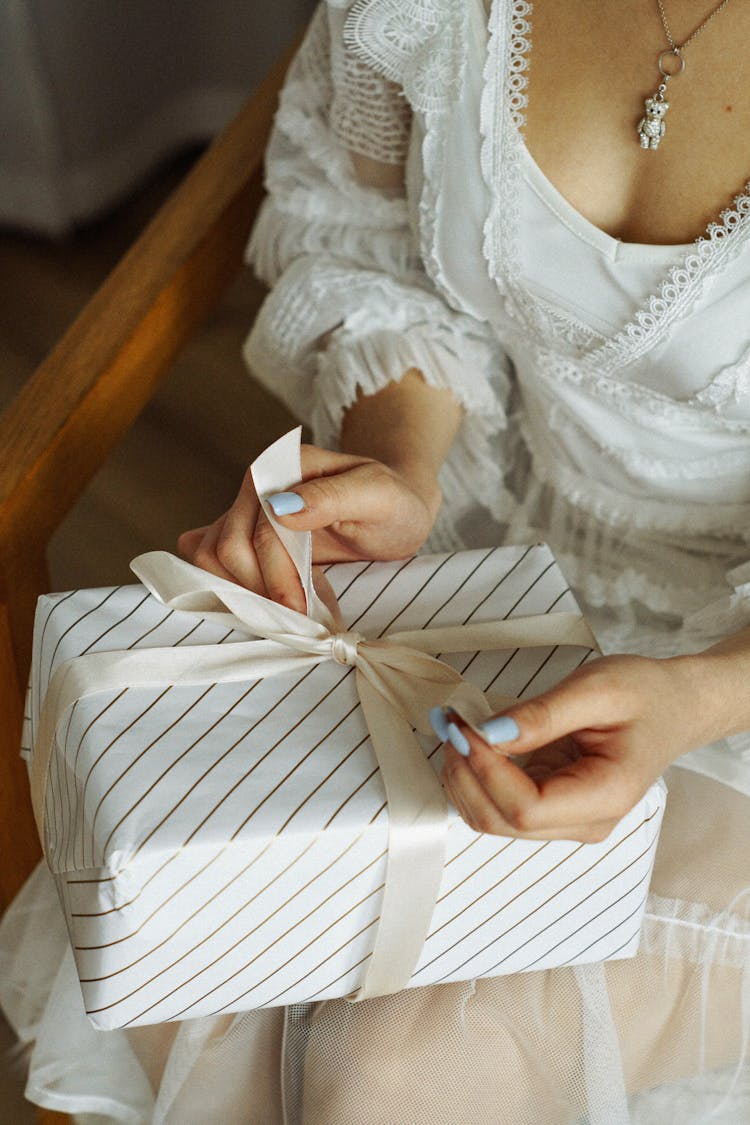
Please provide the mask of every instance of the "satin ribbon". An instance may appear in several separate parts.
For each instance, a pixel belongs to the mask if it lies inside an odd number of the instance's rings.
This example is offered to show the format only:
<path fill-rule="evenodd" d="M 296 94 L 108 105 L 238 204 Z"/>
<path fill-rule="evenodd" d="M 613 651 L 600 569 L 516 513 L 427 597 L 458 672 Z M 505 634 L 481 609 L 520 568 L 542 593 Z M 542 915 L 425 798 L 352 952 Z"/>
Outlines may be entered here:
<path fill-rule="evenodd" d="M 398 991 L 408 985 L 426 940 L 443 873 L 448 816 L 444 793 L 412 730 L 431 734 L 428 713 L 433 706 L 451 706 L 474 727 L 495 712 L 479 689 L 431 654 L 569 644 L 595 648 L 595 640 L 579 614 L 549 614 L 474 625 L 395 632 L 374 640 L 342 628 L 337 611 L 327 608 L 313 585 L 311 535 L 291 532 L 277 523 L 267 502 L 262 505 L 298 570 L 309 608 L 307 617 L 163 552 L 153 552 L 136 558 L 130 566 L 150 592 L 169 608 L 192 612 L 263 639 L 227 645 L 145 649 L 90 654 L 67 661 L 52 676 L 45 700 L 30 769 L 33 808 L 50 866 L 55 869 L 54 845 L 45 816 L 48 771 L 58 730 L 76 701 L 94 694 L 138 686 L 199 685 L 255 680 L 308 668 L 329 660 L 355 667 L 357 688 L 386 793 L 389 815 L 388 857 L 384 894 L 374 948 L 363 983 L 352 999 L 361 1000 Z M 299 429 L 274 443 L 252 465 L 253 481 L 260 498 L 287 489 L 301 479 Z"/>

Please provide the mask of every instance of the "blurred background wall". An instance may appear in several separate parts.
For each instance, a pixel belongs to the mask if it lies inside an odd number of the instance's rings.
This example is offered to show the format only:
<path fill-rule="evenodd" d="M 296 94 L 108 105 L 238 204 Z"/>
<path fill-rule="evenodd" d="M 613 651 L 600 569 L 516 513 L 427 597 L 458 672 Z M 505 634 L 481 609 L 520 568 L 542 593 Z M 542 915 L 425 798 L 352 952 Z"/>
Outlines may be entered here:
<path fill-rule="evenodd" d="M 132 190 L 159 161 L 182 146 L 207 140 L 236 111 L 244 98 L 307 19 L 315 0 L 73 0 L 4 0 L 0 7 L 0 223 L 58 235 L 106 210 Z"/>

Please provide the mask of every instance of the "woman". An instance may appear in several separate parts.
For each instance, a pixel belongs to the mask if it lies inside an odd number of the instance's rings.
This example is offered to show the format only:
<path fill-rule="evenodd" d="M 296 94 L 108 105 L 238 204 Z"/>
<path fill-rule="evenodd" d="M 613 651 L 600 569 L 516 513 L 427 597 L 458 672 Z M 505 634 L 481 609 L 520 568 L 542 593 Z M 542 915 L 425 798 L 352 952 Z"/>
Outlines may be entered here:
<path fill-rule="evenodd" d="M 608 656 L 488 724 L 483 741 L 449 715 L 435 715 L 436 728 L 449 740 L 443 784 L 466 821 L 480 831 L 542 839 L 601 840 L 667 766 L 670 798 L 637 959 L 418 990 L 352 1007 L 340 1002 L 288 1010 L 283 1051 L 279 1011 L 182 1024 L 172 1045 L 163 1028 L 113 1035 L 107 1042 L 127 1045 L 158 1090 L 151 1120 L 276 1123 L 281 1113 L 274 1069 L 281 1057 L 288 1122 L 377 1125 L 403 1120 L 464 1125 L 587 1122 L 750 1120 L 750 1073 L 743 1063 L 750 1034 L 750 925 L 747 884 L 750 712 L 749 568 L 750 460 L 749 195 L 740 190 L 750 169 L 744 145 L 750 98 L 742 73 L 743 45 L 750 40 L 750 7 L 726 1 L 713 11 L 700 0 L 590 5 L 581 0 L 539 0 L 533 15 L 525 0 L 331 0 L 321 5 L 289 78 L 268 157 L 269 196 L 250 245 L 251 260 L 272 289 L 246 347 L 251 368 L 312 427 L 317 445 L 305 448 L 300 486 L 270 500 L 287 527 L 313 531 L 315 560 L 404 557 L 420 549 L 548 540 Z M 233 506 L 211 526 L 184 534 L 179 549 L 190 561 L 303 609 L 288 560 L 262 514 L 248 476 Z M 512 756 L 531 749 L 537 765 L 523 771 Z"/>

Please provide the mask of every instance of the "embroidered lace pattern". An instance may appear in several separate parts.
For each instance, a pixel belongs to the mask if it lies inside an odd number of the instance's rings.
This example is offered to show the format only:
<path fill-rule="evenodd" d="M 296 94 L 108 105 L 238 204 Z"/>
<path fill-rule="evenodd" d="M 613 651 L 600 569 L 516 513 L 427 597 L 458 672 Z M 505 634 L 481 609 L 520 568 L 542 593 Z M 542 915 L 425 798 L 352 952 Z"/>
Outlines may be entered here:
<path fill-rule="evenodd" d="M 701 296 L 706 285 L 738 255 L 750 237 L 750 225 L 747 221 L 750 211 L 750 183 L 735 200 L 733 205 L 722 213 L 718 221 L 710 224 L 705 235 L 696 241 L 694 250 L 688 254 L 683 264 L 672 267 L 657 294 L 651 296 L 644 308 L 640 309 L 622 331 L 590 356 L 589 365 L 601 370 L 611 370 L 617 366 L 637 360 L 655 345 L 672 324 L 689 313 Z"/>
<path fill-rule="evenodd" d="M 370 63 L 373 68 L 400 85 L 412 106 L 423 113 L 445 109 L 460 91 L 466 60 L 465 48 L 466 6 L 453 0 L 356 0 L 349 13 L 344 30 L 344 42 L 352 52 Z"/>
<path fill-rule="evenodd" d="M 482 135 L 482 172 L 491 194 L 491 202 L 484 229 L 484 251 L 491 274 L 502 294 L 509 299 L 509 309 L 522 323 L 526 321 L 533 303 L 518 300 L 518 287 L 507 284 L 510 278 L 518 278 L 520 271 L 515 235 L 519 224 L 519 197 L 521 133 L 526 103 L 528 57 L 531 49 L 530 3 L 525 0 L 515 0 L 507 4 L 493 4 L 489 25 L 490 40 L 486 59 L 480 124 Z"/>
<path fill-rule="evenodd" d="M 411 110 L 398 85 L 382 75 L 347 49 L 341 39 L 333 39 L 331 47 L 334 92 L 330 112 L 331 129 L 336 137 L 349 151 L 388 165 L 403 165 L 407 155 L 410 134 Z"/>

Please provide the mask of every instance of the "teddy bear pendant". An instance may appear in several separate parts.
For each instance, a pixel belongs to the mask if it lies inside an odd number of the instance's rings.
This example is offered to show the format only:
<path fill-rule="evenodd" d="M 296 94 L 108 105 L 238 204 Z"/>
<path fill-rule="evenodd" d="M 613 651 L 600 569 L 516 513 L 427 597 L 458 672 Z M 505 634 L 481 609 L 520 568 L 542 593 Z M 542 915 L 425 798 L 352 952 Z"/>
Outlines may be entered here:
<path fill-rule="evenodd" d="M 669 107 L 669 102 L 664 98 L 670 78 L 681 75 L 685 68 L 685 61 L 680 47 L 675 46 L 659 54 L 658 67 L 662 79 L 654 96 L 645 100 L 646 115 L 640 120 L 637 129 L 641 148 L 651 150 L 657 149 L 666 131 L 666 127 L 663 119 Z"/>
<path fill-rule="evenodd" d="M 665 124 L 663 119 L 669 107 L 669 103 L 665 99 L 664 95 L 666 91 L 666 80 L 659 85 L 657 93 L 645 100 L 645 106 L 646 114 L 640 121 L 638 125 L 638 132 L 641 148 L 653 150 L 658 148 L 666 130 Z"/>

